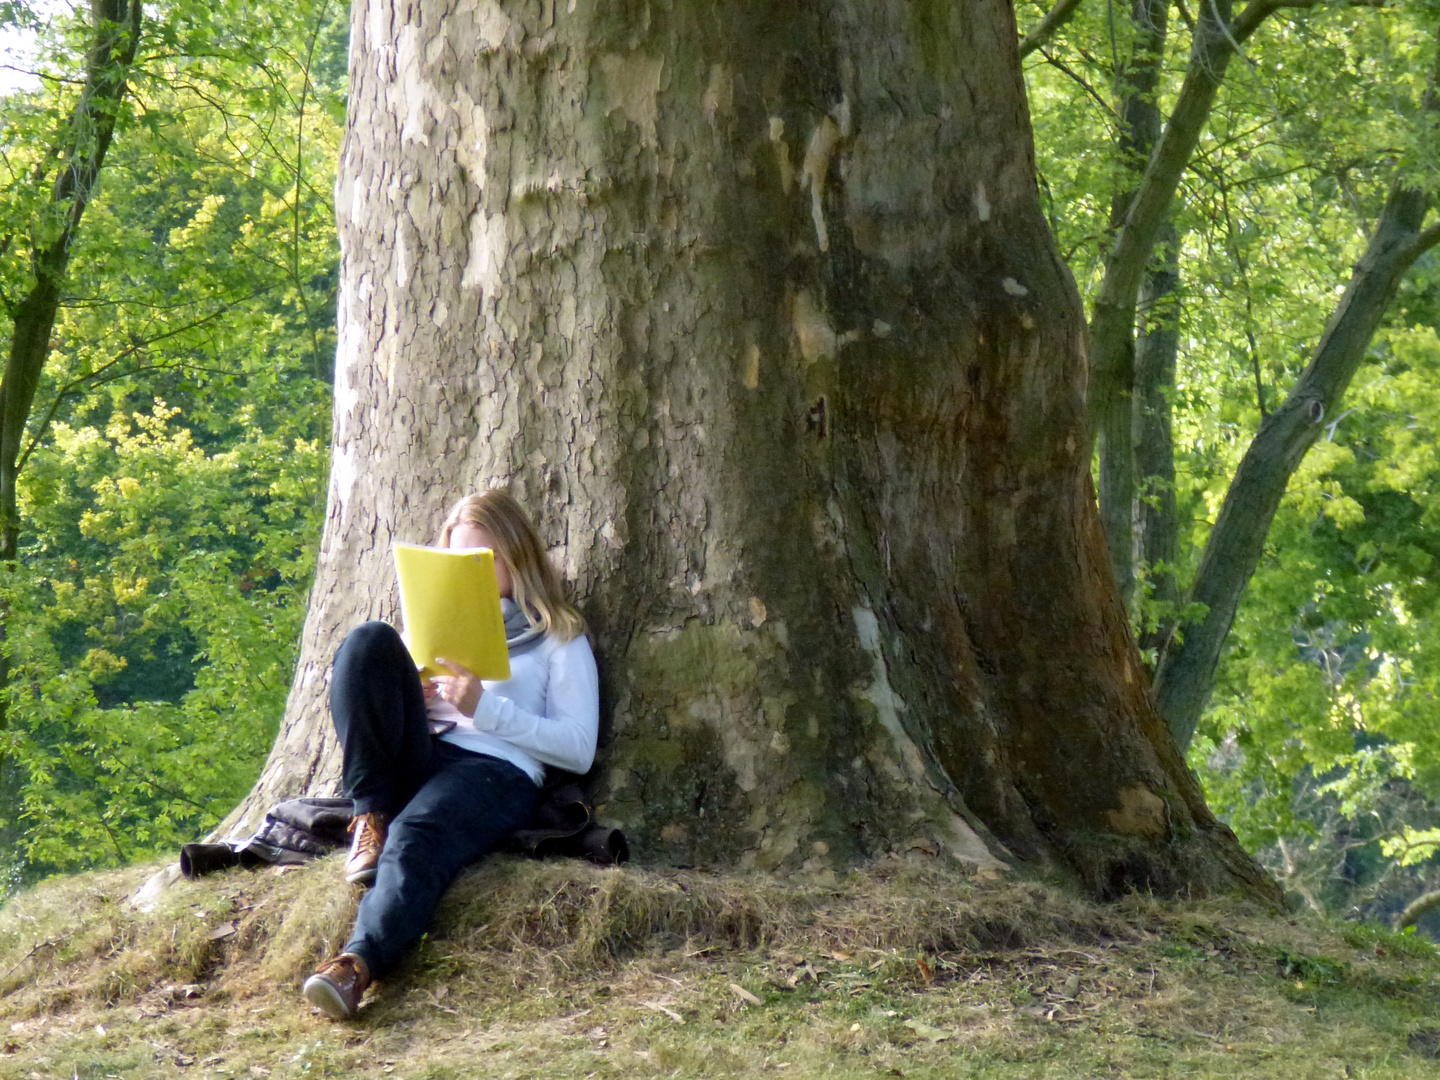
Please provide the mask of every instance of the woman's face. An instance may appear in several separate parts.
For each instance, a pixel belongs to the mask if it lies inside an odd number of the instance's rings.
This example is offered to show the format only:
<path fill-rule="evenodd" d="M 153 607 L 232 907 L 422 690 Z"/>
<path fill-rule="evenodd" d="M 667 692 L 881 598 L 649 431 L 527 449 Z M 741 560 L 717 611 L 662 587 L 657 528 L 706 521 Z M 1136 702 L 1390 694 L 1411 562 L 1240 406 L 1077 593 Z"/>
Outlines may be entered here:
<path fill-rule="evenodd" d="M 486 530 L 473 524 L 462 522 L 453 527 L 449 540 L 450 549 L 487 548 L 496 552 L 495 567 L 500 597 L 513 598 L 512 584 L 509 569 L 504 560 L 496 550 L 491 534 Z"/>

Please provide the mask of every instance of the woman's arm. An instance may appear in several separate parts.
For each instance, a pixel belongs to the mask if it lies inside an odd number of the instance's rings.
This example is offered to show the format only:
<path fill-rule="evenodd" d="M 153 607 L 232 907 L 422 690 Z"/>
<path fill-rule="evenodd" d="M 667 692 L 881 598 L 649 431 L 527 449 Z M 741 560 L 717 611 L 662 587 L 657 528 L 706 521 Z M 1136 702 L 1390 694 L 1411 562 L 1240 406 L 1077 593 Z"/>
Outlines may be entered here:
<path fill-rule="evenodd" d="M 475 730 L 493 734 L 527 752 L 542 763 L 580 774 L 587 772 L 593 763 L 598 735 L 598 674 L 588 640 L 582 635 L 560 646 L 550 655 L 544 716 L 532 713 L 493 692 L 483 693 L 474 715 Z"/>

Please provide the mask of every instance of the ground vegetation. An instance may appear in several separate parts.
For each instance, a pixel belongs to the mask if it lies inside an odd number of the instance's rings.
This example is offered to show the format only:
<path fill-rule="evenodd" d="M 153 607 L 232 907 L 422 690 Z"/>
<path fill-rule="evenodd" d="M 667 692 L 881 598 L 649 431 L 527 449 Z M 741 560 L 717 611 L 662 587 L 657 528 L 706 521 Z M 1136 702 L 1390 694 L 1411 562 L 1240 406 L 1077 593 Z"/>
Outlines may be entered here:
<path fill-rule="evenodd" d="M 9 904 L 0 920 L 0 1078 L 43 1076 L 428 1078 L 557 1076 L 1015 1077 L 1419 1077 L 1433 1075 L 1439 1035 L 1432 1008 L 1440 961 L 1423 938 L 1222 902 L 1167 904 L 1138 896 L 1100 906 L 1047 886 L 974 878 L 917 854 L 869 867 L 823 888 L 786 885 L 768 877 L 590 867 L 500 859 L 461 878 L 413 962 L 371 993 L 355 1024 L 336 1025 L 300 1006 L 298 982 L 347 927 L 354 901 L 333 858 L 278 878 L 241 871 L 175 887 L 147 914 L 126 901 L 148 867 L 54 880 Z"/>

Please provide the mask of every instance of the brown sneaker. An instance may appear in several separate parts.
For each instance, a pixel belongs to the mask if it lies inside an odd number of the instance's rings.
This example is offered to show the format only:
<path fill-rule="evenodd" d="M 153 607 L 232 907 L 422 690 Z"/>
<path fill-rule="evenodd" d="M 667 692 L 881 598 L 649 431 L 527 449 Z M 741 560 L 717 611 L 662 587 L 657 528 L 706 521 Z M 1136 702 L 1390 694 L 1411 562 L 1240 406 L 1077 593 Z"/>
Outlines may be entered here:
<path fill-rule="evenodd" d="M 361 999 L 371 980 L 367 964 L 360 956 L 350 953 L 343 953 L 326 961 L 304 982 L 303 995 L 307 1001 L 332 1020 L 343 1020 L 353 1017 L 358 1010 Z"/>
<path fill-rule="evenodd" d="M 345 866 L 345 878 L 348 882 L 368 885 L 373 883 L 379 858 L 386 840 L 389 821 L 388 817 L 377 812 L 358 815 L 352 820 L 349 831 L 353 838 Z"/>

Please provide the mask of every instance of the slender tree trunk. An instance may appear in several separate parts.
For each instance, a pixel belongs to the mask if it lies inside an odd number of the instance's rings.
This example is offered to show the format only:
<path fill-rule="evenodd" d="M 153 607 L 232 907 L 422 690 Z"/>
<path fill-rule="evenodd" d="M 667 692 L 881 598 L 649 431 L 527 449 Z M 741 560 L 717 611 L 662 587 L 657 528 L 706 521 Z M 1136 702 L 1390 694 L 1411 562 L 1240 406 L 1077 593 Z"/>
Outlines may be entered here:
<path fill-rule="evenodd" d="M 1233 20 L 1229 0 L 1200 5 L 1186 77 L 1111 246 L 1089 324 L 1091 429 L 1100 453 L 1100 503 L 1114 575 L 1127 599 L 1134 582 L 1134 558 L 1154 544 L 1145 561 L 1171 563 L 1175 544 L 1173 496 L 1173 457 L 1168 430 L 1168 404 L 1136 384 L 1173 367 L 1176 338 L 1164 332 L 1146 345 L 1158 350 L 1144 359 L 1145 373 L 1137 372 L 1135 317 L 1142 295 L 1154 298 L 1172 286 L 1167 266 L 1152 267 L 1156 246 L 1164 240 L 1171 200 L 1201 134 L 1233 53 L 1279 8 L 1313 6 L 1305 0 L 1254 0 Z M 1187 627 L 1183 642 L 1172 624 L 1159 626 L 1143 643 L 1161 650 L 1157 663 L 1156 700 L 1181 748 L 1187 746 L 1212 683 L 1215 666 L 1241 594 L 1252 573 L 1262 544 L 1286 482 L 1300 457 L 1286 464 L 1295 448 L 1268 419 L 1246 459 L 1250 474 L 1232 482 L 1231 494 L 1248 501 L 1240 515 L 1227 521 L 1225 532 L 1212 540 L 1189 597 L 1203 604 L 1215 602 L 1200 631 Z M 1363 294 L 1390 297 L 1400 277 L 1383 284 L 1390 271 L 1378 266 Z M 1158 477 L 1144 497 L 1151 505 L 1142 509 L 1135 506 L 1137 475 Z M 1165 600 L 1176 594 L 1173 578 L 1162 573 L 1153 585 Z M 1364 316 L 1355 311 L 1348 321 L 1356 328 L 1384 308 Z M 1142 520 L 1148 536 L 1135 537 L 1135 520 Z M 1268 455 L 1276 458 L 1269 466 L 1257 464 Z M 1358 5 L 1372 5 L 1375 0 L 1351 0 Z"/>
<path fill-rule="evenodd" d="M 644 860 L 738 864 L 824 875 L 888 849 L 940 849 L 984 867 L 1015 859 L 1068 871 L 1096 893 L 1242 888 L 1276 899 L 1278 890 L 1213 817 L 1155 713 L 1111 575 L 1089 481 L 1083 326 L 1078 297 L 1041 216 L 1012 10 L 1001 0 L 784 4 L 677 0 L 672 5 L 361 0 L 353 17 L 351 114 L 338 183 L 342 264 L 332 487 L 317 577 L 288 711 L 267 769 L 232 824 L 284 794 L 334 789 L 337 766 L 324 698 L 330 657 L 347 628 L 365 617 L 394 617 L 390 542 L 429 537 L 455 496 L 503 481 L 535 512 L 594 629 L 608 721 L 598 785 L 603 815 L 624 825 Z"/>
<path fill-rule="evenodd" d="M 1129 608 L 1136 580 L 1133 522 L 1137 480 L 1134 441 L 1135 373 L 1133 352 L 1122 354 L 1109 379 L 1098 382 L 1091 392 L 1091 408 L 1098 439 L 1099 469 L 1099 504 L 1112 566 L 1122 601 Z M 1117 150 L 1130 179 L 1112 199 L 1111 229 L 1118 234 L 1138 193 L 1139 184 L 1162 130 L 1162 116 L 1157 98 L 1166 36 L 1169 0 L 1132 0 L 1131 17 L 1135 30 L 1132 56 L 1116 76 L 1116 90 L 1119 100 L 1120 134 Z"/>
<path fill-rule="evenodd" d="M 13 326 L 9 352 L 0 389 L 0 561 L 11 562 L 16 558 L 18 535 L 16 500 L 17 467 L 26 424 L 45 361 L 74 241 L 106 156 L 139 40 L 141 4 L 124 0 L 93 0 L 92 11 L 93 40 L 87 57 L 86 80 L 55 155 L 60 161 L 47 213 L 31 228 L 31 288 L 10 310 Z"/>
<path fill-rule="evenodd" d="M 1266 536 L 1290 477 L 1324 428 L 1324 418 L 1335 411 L 1403 277 L 1416 258 L 1440 239 L 1440 225 L 1422 231 L 1430 196 L 1422 190 L 1397 186 L 1392 190 L 1368 246 L 1330 320 L 1313 357 L 1282 405 L 1266 417 L 1240 464 L 1207 542 L 1188 599 L 1205 607 L 1203 616 L 1170 641 L 1159 662 L 1154 693 L 1179 748 L 1187 748 L 1209 695 L 1218 661 L 1241 597 L 1259 561 Z"/>
<path fill-rule="evenodd" d="M 1200 5 L 1186 77 L 1106 259 L 1104 277 L 1089 322 L 1092 432 L 1119 447 L 1131 411 L 1126 395 L 1133 379 L 1135 315 L 1141 283 L 1153 257 L 1156 240 L 1168 216 L 1171 200 L 1202 133 L 1232 55 L 1279 6 L 1307 6 L 1302 3 L 1279 4 L 1274 0 L 1255 0 L 1232 20 L 1230 0 L 1210 0 Z M 1111 548 L 1122 557 L 1129 548 Z"/>
<path fill-rule="evenodd" d="M 1162 613 L 1155 625 L 1141 632 L 1141 649 L 1154 650 L 1157 658 L 1172 633 L 1180 595 L 1174 569 L 1178 553 L 1178 515 L 1176 506 L 1174 452 L 1171 418 L 1171 396 L 1175 382 L 1180 320 L 1178 237 L 1173 223 L 1166 223 L 1157 240 L 1157 263 L 1147 275 L 1140 295 L 1139 328 L 1136 338 L 1133 430 L 1137 498 L 1135 502 L 1135 557 L 1146 577 L 1150 599 Z"/>

